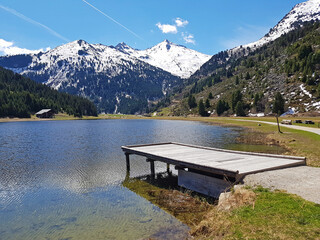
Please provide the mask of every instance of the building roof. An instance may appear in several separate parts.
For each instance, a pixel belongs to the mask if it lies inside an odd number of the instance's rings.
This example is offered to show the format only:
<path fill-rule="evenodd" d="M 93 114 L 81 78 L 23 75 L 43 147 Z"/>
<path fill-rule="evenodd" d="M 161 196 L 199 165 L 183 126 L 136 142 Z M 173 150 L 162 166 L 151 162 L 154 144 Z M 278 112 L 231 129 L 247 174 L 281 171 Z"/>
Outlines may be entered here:
<path fill-rule="evenodd" d="M 40 110 L 40 111 L 36 113 L 36 115 L 41 114 L 43 114 L 51 111 L 51 109 L 44 109 Z"/>

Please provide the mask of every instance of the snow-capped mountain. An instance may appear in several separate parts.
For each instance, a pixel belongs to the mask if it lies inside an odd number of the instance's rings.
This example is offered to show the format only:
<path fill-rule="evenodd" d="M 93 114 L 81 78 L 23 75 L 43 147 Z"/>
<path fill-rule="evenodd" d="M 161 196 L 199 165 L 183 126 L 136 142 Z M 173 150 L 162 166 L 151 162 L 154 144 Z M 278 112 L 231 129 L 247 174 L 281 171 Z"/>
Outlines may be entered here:
<path fill-rule="evenodd" d="M 137 58 L 140 60 L 162 69 L 182 78 L 188 78 L 196 71 L 200 68 L 202 64 L 209 60 L 212 57 L 210 56 L 185 47 L 180 45 L 175 44 L 167 40 L 166 40 L 153 47 L 145 50 L 140 50 L 134 49 L 124 43 L 118 44 L 115 48 Z"/>
<path fill-rule="evenodd" d="M 13 71 L 29 77 L 36 81 L 44 83 L 58 90 L 87 97 L 95 101 L 101 111 L 110 112 L 133 113 L 147 107 L 149 100 L 155 100 L 162 97 L 174 86 L 181 82 L 181 79 L 159 68 L 153 66 L 115 48 L 99 44 L 90 44 L 82 40 L 78 40 L 58 47 L 43 53 L 0 57 L 0 65 Z"/>
<path fill-rule="evenodd" d="M 294 6 L 290 12 L 286 14 L 284 18 L 275 26 L 263 37 L 257 41 L 250 43 L 246 45 L 242 45 L 225 51 L 220 52 L 212 56 L 209 61 L 208 61 L 201 66 L 200 69 L 193 74 L 193 77 L 199 78 L 204 77 L 210 75 L 215 72 L 215 69 L 224 65 L 228 65 L 228 60 L 233 57 L 237 58 L 242 56 L 247 55 L 252 51 L 266 44 L 275 40 L 285 34 L 303 25 L 303 23 L 313 21 L 320 21 L 320 0 L 308 0 L 310 1 L 303 2 Z"/>
<path fill-rule="evenodd" d="M 320 0 L 308 0 L 310 1 L 303 2 L 294 6 L 292 10 L 274 27 L 270 30 L 268 34 L 267 34 L 259 40 L 248 44 L 243 46 L 243 48 L 249 47 L 254 49 L 274 40 L 278 38 L 282 35 L 291 31 L 302 25 L 304 22 L 308 22 L 313 20 L 315 21 L 320 20 Z M 233 51 L 238 49 L 241 47 L 236 47 Z"/>

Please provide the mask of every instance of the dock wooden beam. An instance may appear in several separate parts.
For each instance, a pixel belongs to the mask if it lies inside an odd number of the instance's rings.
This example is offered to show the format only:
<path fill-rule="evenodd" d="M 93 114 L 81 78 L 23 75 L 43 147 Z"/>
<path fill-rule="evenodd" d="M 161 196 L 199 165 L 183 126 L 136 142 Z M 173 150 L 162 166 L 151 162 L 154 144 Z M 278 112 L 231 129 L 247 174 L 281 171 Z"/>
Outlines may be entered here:
<path fill-rule="evenodd" d="M 154 162 L 156 162 L 152 159 L 148 159 L 145 161 L 150 162 L 150 167 L 151 175 L 154 176 L 155 176 L 155 167 Z"/>
<path fill-rule="evenodd" d="M 129 157 L 130 153 L 125 153 L 126 159 L 126 166 L 127 172 L 130 172 L 130 158 Z"/>

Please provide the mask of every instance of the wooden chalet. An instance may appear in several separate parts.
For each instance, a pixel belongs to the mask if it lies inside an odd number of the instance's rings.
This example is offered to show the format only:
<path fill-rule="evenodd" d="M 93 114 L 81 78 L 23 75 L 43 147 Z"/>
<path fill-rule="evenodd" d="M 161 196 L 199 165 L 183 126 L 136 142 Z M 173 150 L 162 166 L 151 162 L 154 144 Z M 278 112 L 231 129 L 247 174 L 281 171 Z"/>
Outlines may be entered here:
<path fill-rule="evenodd" d="M 43 109 L 41 110 L 35 114 L 37 116 L 35 117 L 42 118 L 52 118 L 54 117 L 54 113 L 52 109 Z"/>

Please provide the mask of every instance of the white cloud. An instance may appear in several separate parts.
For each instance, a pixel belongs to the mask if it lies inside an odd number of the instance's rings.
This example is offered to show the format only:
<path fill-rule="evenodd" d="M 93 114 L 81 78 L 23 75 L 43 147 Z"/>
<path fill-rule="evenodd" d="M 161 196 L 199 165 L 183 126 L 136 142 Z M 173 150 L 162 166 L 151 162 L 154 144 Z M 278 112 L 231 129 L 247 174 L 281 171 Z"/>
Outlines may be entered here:
<path fill-rule="evenodd" d="M 194 34 L 193 36 L 193 34 L 185 33 L 182 32 L 181 34 L 186 44 L 187 43 L 195 44 Z"/>
<path fill-rule="evenodd" d="M 163 33 L 171 33 L 176 34 L 178 31 L 176 26 L 175 25 L 165 24 L 157 23 L 156 25 L 162 32 Z"/>
<path fill-rule="evenodd" d="M 0 39 L 0 55 L 11 55 L 24 54 L 37 53 L 46 51 L 50 50 L 50 48 L 44 49 L 35 50 L 31 50 L 24 48 L 22 48 L 15 46 L 13 42 L 10 42 L 3 39 Z"/>
<path fill-rule="evenodd" d="M 174 20 L 175 24 L 161 24 L 160 22 L 155 25 L 162 31 L 162 33 L 168 34 L 166 33 L 171 33 L 176 34 L 178 32 L 178 28 L 186 26 L 189 22 L 178 17 Z"/>
<path fill-rule="evenodd" d="M 177 34 L 179 29 L 179 28 L 184 27 L 190 23 L 186 20 L 185 20 L 178 17 L 174 19 L 175 24 L 161 24 L 160 22 L 155 25 L 162 31 L 162 33 L 168 34 L 169 33 Z M 185 43 L 190 44 L 195 44 L 195 42 L 194 35 L 186 32 L 181 32 L 181 35 Z"/>
<path fill-rule="evenodd" d="M 189 22 L 186 20 L 180 19 L 182 18 L 176 18 L 175 21 L 177 27 L 182 27 L 186 26 Z"/>

